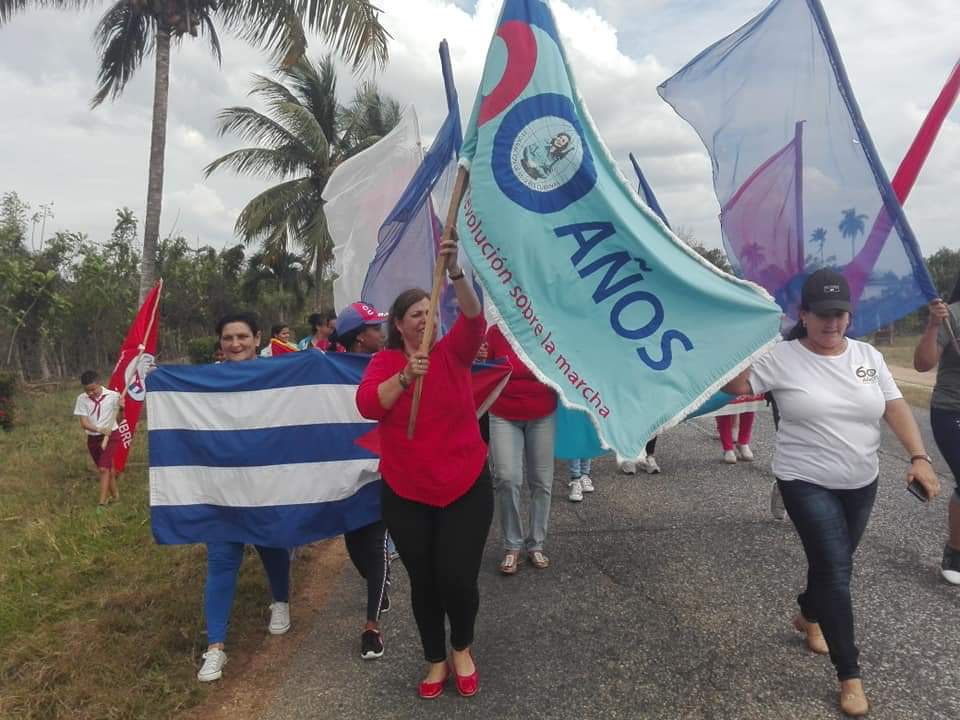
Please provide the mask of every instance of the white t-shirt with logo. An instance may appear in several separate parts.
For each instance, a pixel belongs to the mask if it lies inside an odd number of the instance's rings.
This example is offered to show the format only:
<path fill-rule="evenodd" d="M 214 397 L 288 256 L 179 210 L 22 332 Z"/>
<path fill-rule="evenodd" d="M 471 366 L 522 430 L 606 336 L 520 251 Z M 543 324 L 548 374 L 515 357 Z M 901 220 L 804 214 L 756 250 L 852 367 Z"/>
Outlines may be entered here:
<path fill-rule="evenodd" d="M 781 416 L 772 469 L 780 480 L 802 480 L 832 489 L 855 489 L 867 486 L 877 477 L 879 470 L 878 452 L 881 440 L 880 424 L 888 401 L 902 397 L 881 353 L 868 344 L 847 338 L 847 347 L 842 354 L 834 356 L 819 355 L 807 349 L 797 340 L 780 343 L 752 365 L 750 383 L 754 393 L 772 392 Z"/>
<path fill-rule="evenodd" d="M 120 399 L 120 394 L 103 386 L 101 395 L 96 402 L 85 393 L 81 393 L 77 398 L 74 411 L 74 416 L 87 416 L 97 428 L 104 426 L 110 419 L 115 418 L 110 431 L 118 430 L 118 425 L 115 421 L 116 413 Z M 99 435 L 100 433 L 90 431 L 85 429 L 86 434 L 90 436 Z"/>

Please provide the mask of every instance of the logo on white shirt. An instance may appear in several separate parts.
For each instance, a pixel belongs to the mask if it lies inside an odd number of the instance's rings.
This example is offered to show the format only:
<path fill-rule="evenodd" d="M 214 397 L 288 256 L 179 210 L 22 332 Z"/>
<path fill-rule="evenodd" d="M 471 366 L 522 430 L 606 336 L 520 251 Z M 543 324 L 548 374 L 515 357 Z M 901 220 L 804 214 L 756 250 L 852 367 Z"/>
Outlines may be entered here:
<path fill-rule="evenodd" d="M 879 381 L 877 370 L 872 368 L 866 368 L 861 366 L 856 369 L 856 376 L 861 380 L 862 384 L 868 385 L 869 384 L 877 384 Z"/>

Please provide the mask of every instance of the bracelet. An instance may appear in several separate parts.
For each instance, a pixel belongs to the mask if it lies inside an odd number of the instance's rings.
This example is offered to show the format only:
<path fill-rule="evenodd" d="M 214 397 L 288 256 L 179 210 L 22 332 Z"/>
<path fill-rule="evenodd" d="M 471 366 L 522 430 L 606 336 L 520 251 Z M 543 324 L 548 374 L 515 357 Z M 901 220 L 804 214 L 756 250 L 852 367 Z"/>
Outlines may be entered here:
<path fill-rule="evenodd" d="M 465 277 L 465 272 L 461 268 L 458 274 L 448 274 L 448 279 L 451 281 L 456 281 L 461 279 Z"/>
<path fill-rule="evenodd" d="M 402 389 L 406 390 L 410 386 L 411 382 L 406 376 L 402 369 L 397 375 L 399 383 Z"/>
<path fill-rule="evenodd" d="M 913 455 L 910 459 L 911 464 L 918 460 L 923 460 L 932 466 L 932 460 L 929 455 L 923 454 Z"/>

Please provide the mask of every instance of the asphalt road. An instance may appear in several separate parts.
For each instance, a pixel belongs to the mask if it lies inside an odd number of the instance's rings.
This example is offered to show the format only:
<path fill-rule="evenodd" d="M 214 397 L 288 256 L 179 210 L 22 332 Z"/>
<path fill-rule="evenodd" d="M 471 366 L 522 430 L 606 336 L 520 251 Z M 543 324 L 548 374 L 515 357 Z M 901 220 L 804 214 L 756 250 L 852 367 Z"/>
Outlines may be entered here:
<path fill-rule="evenodd" d="M 696 420 L 669 431 L 659 442 L 656 455 L 664 472 L 656 476 L 619 474 L 610 456 L 595 463 L 596 492 L 577 505 L 566 500 L 566 467 L 558 462 L 547 551 L 553 567 L 541 572 L 524 563 L 516 577 L 503 578 L 495 570 L 501 553 L 498 528 L 492 529 L 481 574 L 481 605 L 475 649 L 483 690 L 471 700 L 458 697 L 452 687 L 438 700 L 421 701 L 415 689 L 425 666 L 410 609 L 402 563 L 394 564 L 393 610 L 385 618 L 386 654 L 379 661 L 363 662 L 358 656 L 364 597 L 362 582 L 348 563 L 298 655 L 294 657 L 265 716 L 268 720 L 402 718 L 511 718 L 816 719 L 838 717 L 835 675 L 828 659 L 809 654 L 789 624 L 806 567 L 792 524 L 771 519 L 768 508 L 773 430 L 770 414 L 760 413 L 752 445 L 758 461 L 725 466 L 711 420 Z M 881 485 L 875 510 L 856 559 L 853 593 L 865 687 L 872 704 L 871 719 L 960 719 L 960 622 L 960 590 L 942 581 L 937 570 L 945 535 L 946 499 L 953 484 L 940 457 L 936 459 L 946 493 L 926 506 L 904 491 L 905 453 L 889 432 L 881 453 Z M 931 453 L 935 451 L 924 413 L 918 413 Z"/>

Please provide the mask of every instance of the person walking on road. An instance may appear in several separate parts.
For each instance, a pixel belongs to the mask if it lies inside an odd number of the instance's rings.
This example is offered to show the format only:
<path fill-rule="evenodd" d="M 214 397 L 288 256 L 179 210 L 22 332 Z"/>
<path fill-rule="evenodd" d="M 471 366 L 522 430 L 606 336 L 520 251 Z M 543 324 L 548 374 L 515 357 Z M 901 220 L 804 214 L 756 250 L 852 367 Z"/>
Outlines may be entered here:
<path fill-rule="evenodd" d="M 479 677 L 471 649 L 480 599 L 478 577 L 484 548 L 494 512 L 493 489 L 487 465 L 487 448 L 482 441 L 472 392 L 471 367 L 484 339 L 486 324 L 479 299 L 457 262 L 456 236 L 441 241 L 440 258 L 456 293 L 460 314 L 450 332 L 421 352 L 430 306 L 429 295 L 421 289 L 405 290 L 393 303 L 389 316 L 387 348 L 373 356 L 357 389 L 356 404 L 362 416 L 378 421 L 381 444 L 380 470 L 383 477 L 382 515 L 410 578 L 411 602 L 428 668 L 418 688 L 423 699 L 440 697 L 452 670 L 459 694 L 469 697 L 479 692 Z M 422 378 L 422 394 L 413 437 L 407 437 L 415 384 Z M 449 619 L 451 652 L 448 664 L 445 621 Z"/>
<path fill-rule="evenodd" d="M 921 373 L 937 367 L 937 376 L 930 402 L 930 419 L 935 441 L 950 469 L 956 484 L 960 479 L 960 350 L 956 339 L 960 333 L 960 277 L 959 275 L 947 305 L 939 298 L 930 304 L 927 327 L 914 352 L 914 368 Z M 952 585 L 960 585 L 960 484 L 950 498 L 948 514 L 948 538 L 943 550 L 941 565 L 941 576 Z"/>
<path fill-rule="evenodd" d="M 384 641 L 380 626 L 380 614 L 389 611 L 391 605 L 388 591 L 390 583 L 389 575 L 390 559 L 387 533 L 384 521 L 380 519 L 375 522 L 345 533 L 344 539 L 350 560 L 367 585 L 366 621 L 361 636 L 361 659 L 372 660 L 382 657 L 384 653 Z M 382 326 L 388 316 L 371 305 L 356 301 L 346 308 L 336 317 L 336 330 L 330 337 L 330 351 L 342 351 L 361 354 L 373 354 L 382 349 L 385 341 Z"/>
<path fill-rule="evenodd" d="M 203 664 L 197 676 L 199 681 L 208 682 L 221 679 L 227 659 L 225 644 L 230 614 L 236 590 L 238 576 L 246 546 L 243 542 L 212 541 L 207 543 L 207 574 L 204 597 L 204 607 L 207 629 L 208 649 L 203 654 Z M 290 549 L 255 545 L 268 579 L 272 597 L 268 630 L 273 635 L 285 634 L 290 628 L 289 592 L 290 560 Z M 225 362 L 239 362 L 257 359 L 257 350 L 261 337 L 257 319 L 249 313 L 235 313 L 224 316 L 218 323 L 216 329 Z"/>
<path fill-rule="evenodd" d="M 497 569 L 504 575 L 514 575 L 518 570 L 521 553 L 525 552 L 530 564 L 537 569 L 546 569 L 550 564 L 544 550 L 550 512 L 554 465 L 555 412 L 557 401 L 555 392 L 541 382 L 516 354 L 498 327 L 494 326 L 487 333 L 488 354 L 494 358 L 506 358 L 513 371 L 504 389 L 490 409 L 490 462 L 495 493 L 496 511 L 499 518 L 505 554 Z M 526 538 L 521 517 L 521 490 L 525 483 L 529 489 L 530 497 Z"/>
<path fill-rule="evenodd" d="M 806 635 L 807 647 L 817 653 L 829 653 L 840 683 L 839 703 L 843 712 L 854 717 L 866 715 L 869 706 L 861 680 L 850 591 L 854 555 L 867 524 L 876 495 L 879 472 L 878 452 L 881 441 L 880 419 L 886 421 L 911 457 L 906 482 L 917 481 L 930 498 L 939 494 L 939 484 L 912 413 L 896 385 L 882 355 L 873 346 L 844 337 L 850 323 L 850 291 L 845 277 L 827 269 L 814 272 L 802 287 L 800 321 L 788 337 L 722 389 L 736 395 L 775 392 L 781 417 L 772 466 L 787 510 L 800 538 L 808 561 L 807 587 L 798 597 L 799 613 L 794 620 L 795 628 Z"/>

